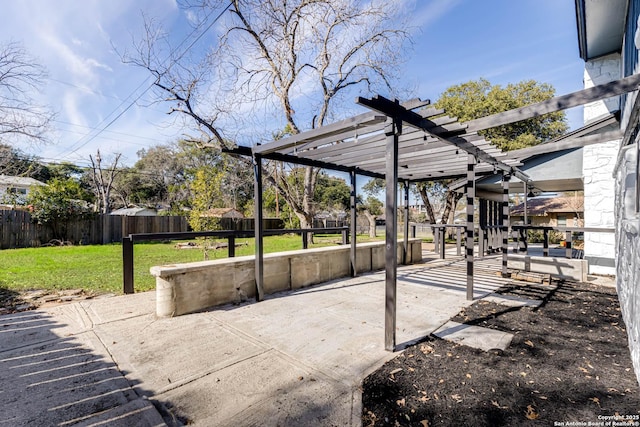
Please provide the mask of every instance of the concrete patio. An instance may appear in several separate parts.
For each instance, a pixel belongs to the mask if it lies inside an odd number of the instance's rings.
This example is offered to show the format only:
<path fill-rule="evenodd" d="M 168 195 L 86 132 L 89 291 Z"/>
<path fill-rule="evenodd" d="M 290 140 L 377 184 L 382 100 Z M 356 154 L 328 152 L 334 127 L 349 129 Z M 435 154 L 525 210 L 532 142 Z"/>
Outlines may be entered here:
<path fill-rule="evenodd" d="M 264 302 L 224 306 L 204 312 L 165 319 L 155 317 L 155 292 L 103 298 L 0 317 L 0 425 L 70 425 L 149 426 L 184 423 L 202 426 L 301 425 L 360 425 L 361 407 L 360 383 L 364 377 L 397 354 L 384 351 L 384 271 L 349 279 L 339 280 L 301 290 L 271 295 Z M 462 258 L 439 260 L 427 252 L 424 264 L 398 268 L 397 342 L 405 345 L 441 329 L 438 334 L 447 335 L 442 328 L 460 309 L 471 304 L 465 297 L 465 264 Z M 476 261 L 475 298 L 483 297 L 510 280 L 496 276 L 500 260 L 495 257 Z"/>

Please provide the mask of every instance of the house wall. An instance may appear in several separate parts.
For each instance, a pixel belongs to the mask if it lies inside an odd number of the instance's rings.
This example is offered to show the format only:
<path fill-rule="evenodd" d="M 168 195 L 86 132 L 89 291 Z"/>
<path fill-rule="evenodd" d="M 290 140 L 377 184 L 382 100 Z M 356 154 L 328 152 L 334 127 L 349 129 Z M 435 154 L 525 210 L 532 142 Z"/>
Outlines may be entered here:
<path fill-rule="evenodd" d="M 7 203 L 14 200 L 17 200 L 18 204 L 23 204 L 29 192 L 29 186 L 25 186 L 18 184 L 13 185 L 0 185 L 0 203 L 4 202 Z M 14 194 L 10 193 L 14 191 Z"/>
<path fill-rule="evenodd" d="M 574 213 L 559 214 L 551 213 L 547 216 L 528 216 L 528 220 L 529 218 L 532 226 L 558 226 L 557 215 L 565 215 L 567 219 L 566 227 L 583 227 L 584 223 L 582 219 L 576 219 Z M 511 215 L 511 224 L 524 224 L 524 217 L 521 215 Z"/>
<path fill-rule="evenodd" d="M 637 173 L 638 151 L 638 141 L 624 148 L 615 176 L 615 198 L 616 258 L 616 283 L 623 317 L 627 331 L 631 357 L 638 382 L 640 382 L 640 289 L 639 285 L 640 281 L 640 213 L 636 211 L 636 205 L 638 178 Z M 629 40 L 629 44 L 625 45 L 623 50 L 625 54 L 624 62 L 626 74 L 631 71 L 638 73 L 640 69 L 636 61 L 638 45 Z M 631 123 L 630 118 L 637 93 L 627 94 L 622 112 L 621 128 L 628 132 L 627 127 L 638 127 L 638 122 Z M 632 27 L 628 28 L 627 34 L 635 34 L 637 18 L 628 20 Z M 639 8 L 636 1 L 636 13 Z"/>
<path fill-rule="evenodd" d="M 584 211 L 584 219 L 585 227 L 614 227 L 614 202 L 615 184 L 613 176 L 620 140 L 614 140 L 605 143 L 589 145 L 583 148 Z M 585 245 L 584 254 L 589 263 L 589 274 L 616 275 L 615 260 L 615 235 L 605 233 L 585 233 Z M 584 87 L 588 88 L 618 79 L 621 75 L 621 58 L 619 54 L 612 54 L 585 62 Z M 619 109 L 620 105 L 619 97 L 613 98 L 586 104 L 583 111 L 585 123 Z"/>
<path fill-rule="evenodd" d="M 639 214 L 635 210 L 635 191 L 636 174 L 635 170 L 637 158 L 636 145 L 631 145 L 625 152 L 616 176 L 616 197 L 615 204 L 617 213 L 615 222 L 617 247 L 617 268 L 616 283 L 624 321 L 626 325 L 631 355 L 637 378 L 640 383 L 640 285 L 640 224 Z"/>

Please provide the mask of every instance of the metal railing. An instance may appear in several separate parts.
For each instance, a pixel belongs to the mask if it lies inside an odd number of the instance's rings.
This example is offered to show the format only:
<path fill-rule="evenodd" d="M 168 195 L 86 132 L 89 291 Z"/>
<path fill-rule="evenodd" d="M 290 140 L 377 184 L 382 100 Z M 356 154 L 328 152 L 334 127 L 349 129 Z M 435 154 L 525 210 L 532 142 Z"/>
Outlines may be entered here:
<path fill-rule="evenodd" d="M 434 224 L 430 225 L 433 231 L 433 239 L 435 252 L 438 253 L 441 259 L 445 259 L 446 228 L 454 228 L 456 231 L 456 244 L 457 256 L 461 256 L 462 252 L 462 242 L 461 235 L 462 229 L 466 229 L 466 225 L 452 224 Z"/>
<path fill-rule="evenodd" d="M 255 237 L 255 233 L 251 230 L 247 231 L 224 230 L 220 231 L 186 232 L 150 233 L 131 234 L 122 238 L 123 270 L 123 291 L 126 295 L 134 293 L 134 244 L 137 242 L 160 240 L 185 240 L 200 237 L 212 237 L 222 239 L 227 239 L 228 257 L 235 257 L 235 238 L 248 238 Z M 309 234 L 342 234 L 342 245 L 349 244 L 349 227 L 335 227 L 331 228 L 286 229 L 268 229 L 263 231 L 263 236 L 270 236 L 288 234 L 299 234 L 302 238 L 302 245 L 303 249 L 308 249 L 308 238 Z"/>
<path fill-rule="evenodd" d="M 550 232 L 553 231 L 564 233 L 565 249 L 565 258 L 574 258 L 574 250 L 572 246 L 573 239 L 573 235 L 577 233 L 615 233 L 615 228 L 593 227 L 563 227 L 512 225 L 512 240 L 518 243 L 514 246 L 513 253 L 523 252 L 528 255 L 528 231 L 543 231 L 543 257 L 549 257 L 549 248 Z"/>

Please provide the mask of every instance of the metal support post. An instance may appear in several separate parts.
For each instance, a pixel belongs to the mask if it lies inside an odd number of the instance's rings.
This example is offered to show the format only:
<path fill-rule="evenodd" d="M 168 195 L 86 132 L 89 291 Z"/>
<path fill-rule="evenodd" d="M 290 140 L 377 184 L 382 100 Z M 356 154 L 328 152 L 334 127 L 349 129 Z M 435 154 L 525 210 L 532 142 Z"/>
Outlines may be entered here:
<path fill-rule="evenodd" d="M 122 237 L 123 270 L 123 290 L 124 294 L 134 294 L 134 248 L 133 241 L 131 237 L 132 236 Z"/>
<path fill-rule="evenodd" d="M 490 200 L 488 203 L 488 238 L 487 253 L 489 254 L 493 253 L 494 245 L 493 247 L 494 231 L 494 227 L 493 229 L 494 223 L 494 202 Z"/>
<path fill-rule="evenodd" d="M 460 227 L 456 227 L 456 244 L 457 256 L 461 256 L 461 231 Z"/>
<path fill-rule="evenodd" d="M 508 234 L 510 218 L 509 205 L 509 183 L 511 176 L 503 173 L 502 184 L 503 191 L 501 223 L 502 247 L 501 249 L 502 253 L 502 277 L 508 277 L 508 242 L 509 234 Z"/>
<path fill-rule="evenodd" d="M 231 235 L 228 238 L 228 257 L 231 258 L 235 257 L 235 236 Z"/>
<path fill-rule="evenodd" d="M 467 278 L 466 279 L 467 289 L 466 296 L 467 300 L 473 300 L 474 296 L 474 223 L 475 173 L 476 158 L 470 154 L 468 155 L 467 178 L 466 190 L 467 194 L 467 208 L 466 239 L 465 243 L 466 249 Z"/>
<path fill-rule="evenodd" d="M 408 245 L 409 225 L 409 182 L 404 182 L 404 212 L 403 235 L 403 264 L 408 266 L 409 262 L 409 249 Z"/>
<path fill-rule="evenodd" d="M 263 224 L 263 194 L 262 171 L 262 157 L 257 154 L 254 157 L 254 206 L 255 210 L 254 217 L 255 245 L 255 270 L 256 292 L 256 301 L 263 300 L 264 267 Z"/>
<path fill-rule="evenodd" d="M 527 253 L 528 255 L 528 229 L 521 229 L 520 232 L 521 249 L 520 250 L 524 252 L 526 256 Z"/>
<path fill-rule="evenodd" d="M 440 251 L 438 249 L 439 247 L 439 232 L 437 227 L 431 227 L 432 231 L 434 247 L 434 251 L 436 254 Z"/>
<path fill-rule="evenodd" d="M 543 231 L 543 257 L 548 257 L 549 255 L 549 230 L 545 228 Z"/>
<path fill-rule="evenodd" d="M 401 131 L 401 122 L 394 119 L 388 121 L 385 128 L 386 142 L 386 191 L 385 222 L 386 226 L 385 247 L 385 350 L 394 351 L 396 343 L 396 309 L 397 277 L 397 198 L 398 170 L 398 135 Z"/>
<path fill-rule="evenodd" d="M 565 233 L 565 252 L 566 250 L 565 256 L 570 259 L 571 259 L 573 255 L 572 250 L 572 232 L 568 229 Z"/>
<path fill-rule="evenodd" d="M 308 232 L 303 230 L 302 232 L 301 230 L 302 244 L 304 250 L 308 249 Z"/>
<path fill-rule="evenodd" d="M 487 236 L 487 199 L 479 199 L 479 234 L 478 238 L 479 250 L 478 256 L 483 258 L 486 254 L 487 244 L 486 246 Z"/>
<path fill-rule="evenodd" d="M 351 237 L 350 256 L 350 268 L 351 276 L 354 277 L 357 275 L 356 262 L 356 243 L 357 238 L 356 233 L 356 225 L 357 220 L 356 209 L 357 197 L 356 174 L 355 170 L 350 170 L 350 177 L 351 190 L 350 195 L 350 233 Z"/>

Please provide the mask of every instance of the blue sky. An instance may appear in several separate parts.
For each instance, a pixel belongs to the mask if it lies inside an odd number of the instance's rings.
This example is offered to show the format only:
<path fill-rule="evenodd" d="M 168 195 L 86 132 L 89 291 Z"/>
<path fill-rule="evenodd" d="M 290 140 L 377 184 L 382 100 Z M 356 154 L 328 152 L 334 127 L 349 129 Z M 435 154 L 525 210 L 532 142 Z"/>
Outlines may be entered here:
<path fill-rule="evenodd" d="M 175 40 L 181 40 L 190 33 L 187 13 L 170 0 L 22 0 L 3 3 L 3 12 L 0 18 L 0 42 L 19 41 L 48 69 L 49 76 L 41 91 L 33 95 L 58 112 L 51 144 L 18 147 L 47 161 L 69 161 L 83 165 L 88 164 L 89 155 L 100 149 L 104 158 L 120 152 L 126 164 L 134 164 L 137 150 L 177 139 L 185 130 L 167 115 L 168 104 L 152 104 L 151 92 L 146 93 L 126 111 L 123 110 L 152 83 L 149 75 L 143 70 L 123 64 L 114 48 L 121 51 L 131 48 L 131 40 L 142 33 L 142 11 L 165 25 Z M 560 95 L 582 89 L 583 64 L 578 55 L 573 0 L 398 0 L 412 16 L 415 29 L 413 36 L 414 44 L 403 70 L 401 82 L 412 89 L 413 96 L 434 100 L 450 85 L 484 77 L 494 83 L 505 84 L 526 79 L 533 79 L 553 84 Z M 582 111 L 578 108 L 567 113 L 572 128 L 581 126 Z M 105 131 L 97 132 L 120 115 Z"/>

